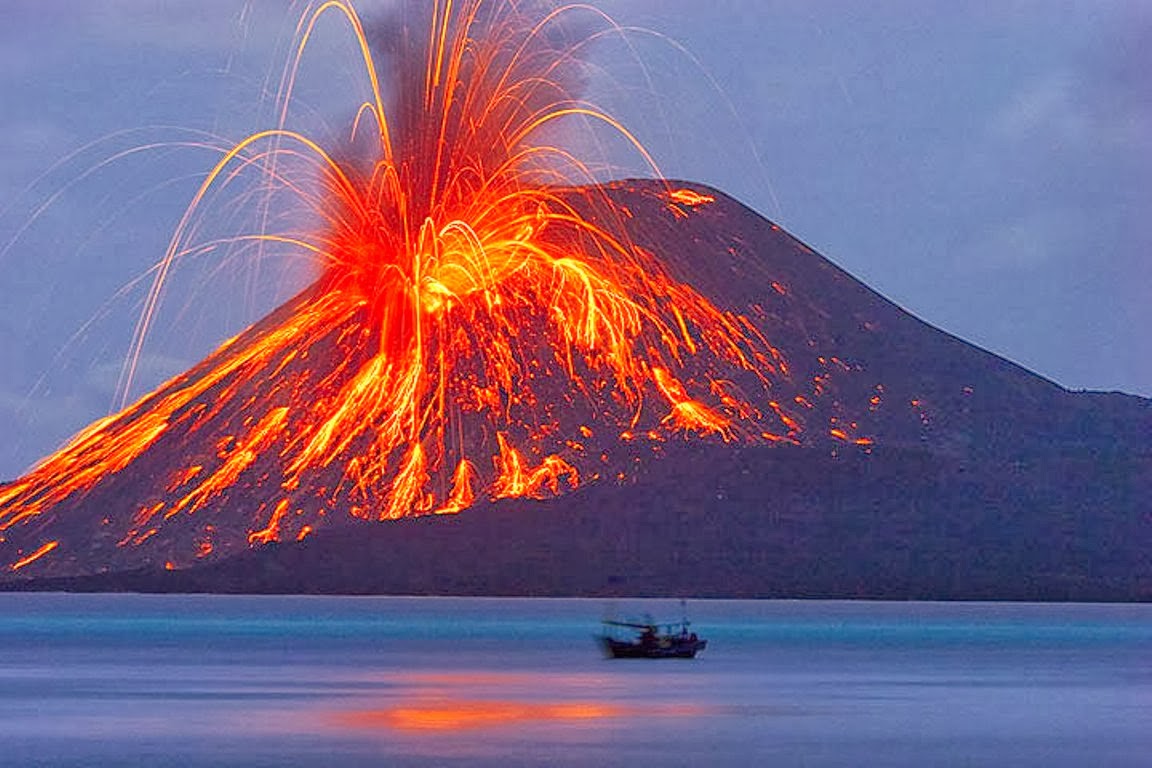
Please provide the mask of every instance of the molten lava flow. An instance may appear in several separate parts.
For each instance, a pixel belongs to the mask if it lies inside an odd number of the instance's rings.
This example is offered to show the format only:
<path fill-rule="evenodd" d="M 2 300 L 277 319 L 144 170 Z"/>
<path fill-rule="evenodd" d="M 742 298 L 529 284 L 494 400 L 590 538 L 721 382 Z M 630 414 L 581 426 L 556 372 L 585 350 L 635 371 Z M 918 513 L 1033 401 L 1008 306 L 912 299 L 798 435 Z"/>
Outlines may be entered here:
<path fill-rule="evenodd" d="M 591 10 L 577 5 L 533 14 L 531 3 L 439 0 L 410 5 L 390 63 L 391 101 L 385 106 L 376 64 L 359 18 L 348 3 L 332 0 L 305 16 L 282 96 L 287 105 L 303 52 L 320 17 L 330 14 L 345 18 L 356 35 L 371 91 L 352 130 L 351 146 L 372 145 L 367 157 L 339 163 L 314 141 L 282 127 L 252 135 L 225 153 L 200 190 L 157 271 L 134 342 L 133 366 L 173 261 L 190 251 L 193 215 L 210 190 L 225 188 L 242 171 L 263 167 L 269 184 L 292 188 L 324 223 L 313 233 L 261 233 L 251 238 L 294 244 L 315 258 L 316 284 L 254 328 L 227 342 L 196 368 L 86 431 L 0 493 L 0 539 L 13 569 L 79 546 L 80 541 L 39 542 L 40 529 L 61 502 L 92 495 L 119 472 L 163 445 L 177 451 L 193 437 L 213 449 L 190 451 L 182 466 L 161 467 L 153 490 L 127 510 L 109 509 L 98 531 L 122 548 L 152 547 L 154 562 L 180 565 L 242 546 L 302 538 L 335 516 L 350 515 L 376 520 L 461 511 L 478 497 L 549 496 L 577 486 L 583 477 L 624 476 L 626 451 L 584 448 L 591 435 L 645 435 L 657 444 L 676 433 L 742 441 L 797 441 L 802 426 L 767 394 L 788 367 L 755 322 L 718 306 L 669 271 L 667 257 L 633 245 L 624 224 L 634 212 L 620 208 L 573 149 L 557 140 L 566 130 L 609 131 L 648 157 L 623 126 L 573 93 L 583 40 L 567 40 L 564 17 Z M 700 191 L 665 187 L 661 204 L 678 218 L 703 215 L 715 198 Z M 314 157 L 318 181 L 284 178 L 283 155 Z M 215 509 L 247 508 L 244 536 L 226 539 Z M 411 20 L 425 9 L 424 32 Z"/>
<path fill-rule="evenodd" d="M 17 571 L 39 559 L 53 550 L 58 546 L 59 542 L 54 540 L 44 544 L 33 552 L 13 562 L 10 567 L 10 571 Z"/>

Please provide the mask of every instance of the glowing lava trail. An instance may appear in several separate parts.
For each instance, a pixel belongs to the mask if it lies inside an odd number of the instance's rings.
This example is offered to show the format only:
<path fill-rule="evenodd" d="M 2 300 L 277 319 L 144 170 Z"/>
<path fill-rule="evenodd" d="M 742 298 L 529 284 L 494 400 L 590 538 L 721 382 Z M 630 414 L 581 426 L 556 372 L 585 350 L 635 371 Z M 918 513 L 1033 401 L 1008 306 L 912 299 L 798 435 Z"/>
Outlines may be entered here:
<path fill-rule="evenodd" d="M 316 232 L 252 234 L 253 239 L 294 244 L 312 255 L 318 272 L 313 286 L 190 370 L 113 416 L 94 424 L 20 480 L 0 489 L 0 564 L 29 571 L 55 559 L 74 562 L 182 564 L 267 542 L 298 539 L 346 514 L 375 520 L 460 511 L 481 497 L 546 497 L 591 480 L 622 476 L 650 446 L 678 434 L 728 441 L 798 441 L 801 427 L 768 392 L 788 371 L 783 358 L 750 319 L 712 303 L 668 269 L 672 255 L 652 253 L 632 242 L 626 226 L 634 212 L 613 203 L 612 186 L 596 185 L 592 168 L 559 136 L 610 134 L 651 162 L 623 125 L 572 93 L 588 38 L 568 39 L 569 15 L 594 13 L 582 5 L 541 10 L 531 3 L 438 0 L 407 14 L 387 66 L 388 100 L 359 17 L 346 2 L 324 2 L 303 18 L 280 98 L 287 105 L 304 51 L 320 17 L 342 17 L 356 36 L 371 91 L 350 132 L 357 162 L 340 161 L 309 138 L 281 127 L 251 135 L 227 152 L 208 176 L 160 264 L 132 348 L 137 359 L 173 262 L 195 250 L 192 223 L 198 205 L 243 173 L 259 168 L 269 185 L 291 189 L 324 223 Z M 705 193 L 655 184 L 661 209 L 680 219 L 703 214 L 714 201 Z M 127 507 L 115 477 L 131 464 L 153 480 Z M 96 516 L 87 534 L 58 535 L 52 526 L 66 514 Z M 306 157 L 316 170 L 312 179 L 288 178 L 289 161 Z"/>

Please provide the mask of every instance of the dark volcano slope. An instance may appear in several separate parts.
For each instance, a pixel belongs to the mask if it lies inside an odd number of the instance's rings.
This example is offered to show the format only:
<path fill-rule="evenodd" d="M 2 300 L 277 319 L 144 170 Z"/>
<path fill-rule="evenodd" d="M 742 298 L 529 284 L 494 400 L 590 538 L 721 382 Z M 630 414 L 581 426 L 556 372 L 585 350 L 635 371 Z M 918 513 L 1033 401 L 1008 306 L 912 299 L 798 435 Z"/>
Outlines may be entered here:
<path fill-rule="evenodd" d="M 300 543 L 270 545 L 215 564 L 179 571 L 146 570 L 89 577 L 9 584 L 8 588 L 95 591 L 583 596 L 627 596 L 1128 601 L 1152 599 L 1152 551 L 1146 500 L 1152 492 L 1152 460 L 1063 456 L 1007 462 L 992 460 L 945 461 L 925 451 L 897 449 L 839 458 L 800 448 L 729 449 L 683 444 L 628 485 L 602 484 L 549 501 L 509 500 L 479 506 L 452 517 L 410 519 L 387 525 L 364 524 L 320 533 Z"/>
<path fill-rule="evenodd" d="M 715 200 L 695 206 L 670 204 L 664 184 L 632 181 L 606 187 L 636 245 L 659 255 L 673 275 L 688 281 L 719 305 L 748 315 L 788 362 L 789 378 L 777 386 L 780 402 L 801 425 L 801 446 L 755 446 L 674 440 L 660 446 L 622 484 L 602 479 L 556 499 L 484 502 L 458 515 L 369 524 L 331 513 L 329 524 L 300 543 L 272 544 L 182 571 L 160 572 L 157 559 L 123 557 L 113 574 L 7 582 L 4 588 L 247 592 L 598 595 L 1148 600 L 1152 593 L 1152 401 L 1116 393 L 1072 392 L 912 317 L 744 205 L 700 185 L 684 185 Z M 116 503 L 130 508 L 154 489 L 162 467 L 176 464 L 164 445 L 188 449 L 174 438 L 85 499 L 71 499 L 55 513 L 53 526 L 67 527 L 71 516 L 100 518 Z M 211 512 L 220 527 L 233 518 L 243 536 L 261 488 L 256 482 Z M 839 428 L 875 441 L 863 448 L 832 435 Z"/>

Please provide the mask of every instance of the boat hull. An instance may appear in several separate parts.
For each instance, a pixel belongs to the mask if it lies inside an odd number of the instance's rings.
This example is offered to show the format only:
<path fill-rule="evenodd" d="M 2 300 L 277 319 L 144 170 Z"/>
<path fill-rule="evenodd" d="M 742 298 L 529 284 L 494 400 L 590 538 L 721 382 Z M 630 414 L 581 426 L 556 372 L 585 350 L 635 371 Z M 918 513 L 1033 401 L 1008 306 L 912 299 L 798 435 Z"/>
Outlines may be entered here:
<path fill-rule="evenodd" d="M 671 639 L 665 638 L 653 643 L 645 643 L 637 641 L 625 641 L 607 637 L 601 637 L 601 642 L 607 656 L 611 658 L 694 658 L 698 652 L 706 647 L 708 641 L 700 639 Z"/>

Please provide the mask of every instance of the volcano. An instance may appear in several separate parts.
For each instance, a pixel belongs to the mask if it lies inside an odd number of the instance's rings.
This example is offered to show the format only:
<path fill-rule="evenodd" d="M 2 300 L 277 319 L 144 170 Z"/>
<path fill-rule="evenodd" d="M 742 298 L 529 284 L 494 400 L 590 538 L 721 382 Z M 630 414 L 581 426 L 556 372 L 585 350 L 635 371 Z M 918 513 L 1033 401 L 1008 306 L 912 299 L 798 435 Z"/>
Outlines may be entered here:
<path fill-rule="evenodd" d="M 277 96 L 279 123 L 221 150 L 155 268 L 121 382 L 126 394 L 170 273 L 183 257 L 241 246 L 289 248 L 315 271 L 312 285 L 188 371 L 84 431 L 0 492 L 0 564 L 6 580 L 105 579 L 128 573 L 207 590 L 218 572 L 242 589 L 549 592 L 589 568 L 607 581 L 573 583 L 576 592 L 679 590 L 712 594 L 757 593 L 787 575 L 764 570 L 806 551 L 847 571 L 798 565 L 788 572 L 842 573 L 828 584 L 850 583 L 857 557 L 834 542 L 874 540 L 921 553 L 917 530 L 953 530 L 958 552 L 989 535 L 982 557 L 997 562 L 1032 562 L 999 545 L 1033 537 L 1055 560 L 1035 563 L 1037 574 L 1096 557 L 1104 540 L 1125 542 L 1108 566 L 1146 575 L 1146 561 L 1130 564 L 1123 553 L 1147 539 L 1148 402 L 1132 398 L 1071 393 L 918 322 L 765 219 L 714 189 L 667 180 L 630 130 L 586 98 L 592 39 L 626 32 L 589 5 L 475 0 L 402 3 L 369 33 L 350 3 L 334 0 L 305 10 Z M 331 15 L 353 34 L 367 90 L 346 136 L 327 148 L 287 125 L 297 71 L 318 21 Z M 653 180 L 599 182 L 615 160 L 592 150 L 615 146 L 641 160 Z M 235 218 L 212 205 L 253 213 L 251 226 L 216 238 L 206 233 Z M 772 542 L 778 519 L 796 522 L 788 548 Z M 295 585 L 263 577 L 275 564 Z"/>
<path fill-rule="evenodd" d="M 714 189 L 694 184 L 636 180 L 559 193 L 592 222 L 606 210 L 626 212 L 626 231 L 636 252 L 660 254 L 671 281 L 688 281 L 725 318 L 747 318 L 752 345 L 776 374 L 767 381 L 740 367 L 679 372 L 685 389 L 709 391 L 697 399 L 658 380 L 637 397 L 660 403 L 623 422 L 604 415 L 613 390 L 575 395 L 544 368 L 531 370 L 541 402 L 504 404 L 514 423 L 547 424 L 543 440 L 485 430 L 483 420 L 462 420 L 470 453 L 494 457 L 476 470 L 475 497 L 453 507 L 451 487 L 426 501 L 423 491 L 403 497 L 406 508 L 393 515 L 395 499 L 356 496 L 348 489 L 350 461 L 366 447 L 350 440 L 341 459 L 289 481 L 292 453 L 272 448 L 289 444 L 294 426 L 287 390 L 302 381 L 332 381 L 346 375 L 343 339 L 357 327 L 353 317 L 303 347 L 266 359 L 247 355 L 323 294 L 314 286 L 115 419 L 133 426 L 117 439 L 136 442 L 131 457 L 67 494 L 31 475 L 0 489 L 0 556 L 8 588 L 503 594 L 692 594 L 722 596 L 816 596 L 1149 599 L 1152 593 L 1152 401 L 1116 393 L 1072 392 L 920 321 L 874 292 L 767 219 Z M 197 393 L 157 422 L 151 419 L 158 404 L 189 388 Z M 205 486 L 198 478 L 223 472 L 229 482 Z M 603 210 L 587 202 L 602 197 L 612 204 Z M 253 429 L 253 402 L 264 420 Z M 697 418 L 677 406 L 698 404 Z M 685 344 L 702 331 L 691 325 Z"/>

